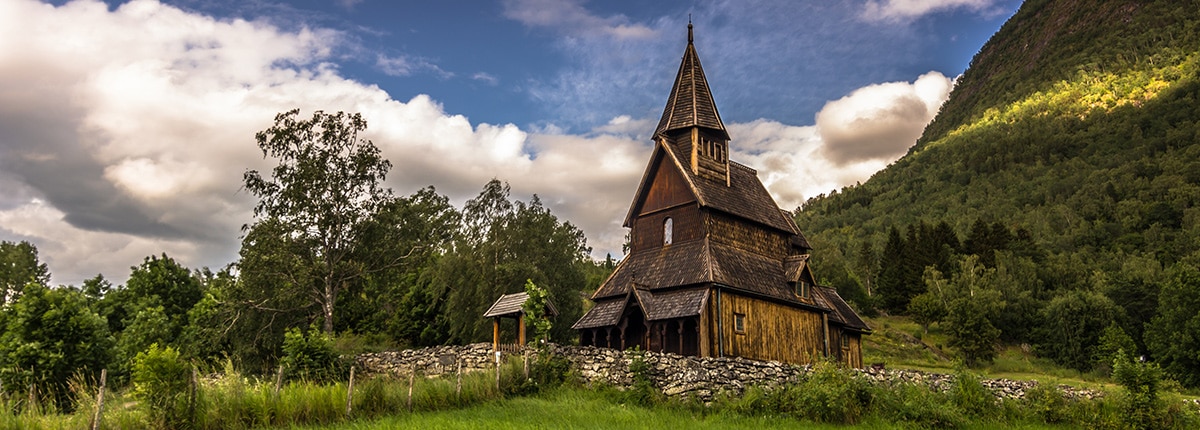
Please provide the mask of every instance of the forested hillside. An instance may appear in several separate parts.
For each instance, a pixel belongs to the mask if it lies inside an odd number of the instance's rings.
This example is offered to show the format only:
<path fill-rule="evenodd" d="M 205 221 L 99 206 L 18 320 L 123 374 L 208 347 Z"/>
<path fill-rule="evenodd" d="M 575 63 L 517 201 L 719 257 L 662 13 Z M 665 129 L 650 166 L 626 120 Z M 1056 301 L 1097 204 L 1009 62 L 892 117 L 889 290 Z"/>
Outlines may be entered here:
<path fill-rule="evenodd" d="M 1200 1 L 1142 1 L 1030 0 L 981 48 L 937 116 L 907 155 L 862 184 L 808 200 L 795 216 L 813 244 L 816 274 L 864 309 L 911 315 L 918 320 L 946 325 L 966 359 L 987 359 L 998 345 L 1029 343 L 1036 353 L 1081 370 L 1102 369 L 1112 349 L 1134 349 L 1163 365 L 1170 375 L 1187 385 L 1200 385 L 1200 301 L 1200 275 L 1200 111 Z"/>

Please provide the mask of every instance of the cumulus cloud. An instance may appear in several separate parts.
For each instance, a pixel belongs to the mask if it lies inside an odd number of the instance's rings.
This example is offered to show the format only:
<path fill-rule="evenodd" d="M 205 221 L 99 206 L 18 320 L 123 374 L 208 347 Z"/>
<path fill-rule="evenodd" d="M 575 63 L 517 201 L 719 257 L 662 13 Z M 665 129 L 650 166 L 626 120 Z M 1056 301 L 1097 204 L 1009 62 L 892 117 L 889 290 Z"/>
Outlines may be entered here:
<path fill-rule="evenodd" d="M 928 72 L 912 83 L 894 82 L 872 85 L 858 89 L 838 100 L 828 102 L 816 116 L 817 131 L 824 142 L 823 154 L 838 165 L 869 160 L 880 160 L 893 161 L 904 153 L 912 146 L 948 96 L 954 82 L 938 72 Z"/>
<path fill-rule="evenodd" d="M 978 13 L 987 13 L 994 12 L 997 0 L 871 0 L 866 3 L 861 13 L 861 18 L 867 21 L 908 21 L 928 14 L 956 9 L 964 9 Z"/>
<path fill-rule="evenodd" d="M 644 25 L 630 23 L 627 17 L 620 15 L 605 17 L 596 16 L 585 8 L 580 0 L 506 0 L 504 4 L 504 16 L 529 26 L 548 28 L 572 36 L 602 34 L 619 39 L 647 39 L 657 35 L 654 30 Z"/>

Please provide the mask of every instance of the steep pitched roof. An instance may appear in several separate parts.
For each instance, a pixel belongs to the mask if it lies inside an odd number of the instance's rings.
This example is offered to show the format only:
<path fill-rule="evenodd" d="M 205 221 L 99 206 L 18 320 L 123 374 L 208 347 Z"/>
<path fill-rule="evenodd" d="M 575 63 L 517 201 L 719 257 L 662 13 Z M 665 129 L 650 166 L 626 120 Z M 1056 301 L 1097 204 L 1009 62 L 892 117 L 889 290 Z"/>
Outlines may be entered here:
<path fill-rule="evenodd" d="M 638 288 L 634 290 L 634 295 L 640 304 L 647 321 L 655 321 L 700 315 L 708 294 L 708 288 L 697 288 L 658 292 Z"/>
<path fill-rule="evenodd" d="M 800 234 L 793 221 L 781 210 L 758 178 L 756 170 L 733 161 L 729 161 L 729 184 L 705 179 L 683 166 L 691 149 L 682 142 L 677 141 L 661 145 L 673 160 L 692 189 L 702 207 L 710 207 L 787 233 Z"/>
<path fill-rule="evenodd" d="M 688 29 L 688 42 L 676 78 L 661 119 L 655 131 L 655 136 L 662 135 L 670 131 L 689 128 L 694 126 L 703 127 L 715 131 L 726 140 L 730 139 L 719 115 L 693 43 L 693 27 L 689 22 Z"/>
<path fill-rule="evenodd" d="M 584 314 L 576 323 L 572 325 L 572 329 L 582 329 L 617 325 L 621 315 L 625 308 L 628 296 L 623 296 L 615 299 L 603 301 L 597 301 L 595 305 Z"/>

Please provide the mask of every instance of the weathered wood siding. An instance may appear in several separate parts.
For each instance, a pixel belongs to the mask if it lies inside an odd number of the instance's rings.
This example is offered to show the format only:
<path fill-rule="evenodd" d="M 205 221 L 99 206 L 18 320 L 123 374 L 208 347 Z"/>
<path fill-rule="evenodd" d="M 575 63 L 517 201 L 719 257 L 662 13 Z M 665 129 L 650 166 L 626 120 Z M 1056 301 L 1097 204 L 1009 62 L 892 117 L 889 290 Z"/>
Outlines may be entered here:
<path fill-rule="evenodd" d="M 655 168 L 655 172 L 650 186 L 646 193 L 637 215 L 645 214 L 686 203 L 695 201 L 696 198 L 675 165 L 664 154 Z"/>
<path fill-rule="evenodd" d="M 749 223 L 715 211 L 705 211 L 705 217 L 704 221 L 709 231 L 709 237 L 711 241 L 735 246 L 742 249 L 746 249 L 761 255 L 782 259 L 787 254 L 790 244 L 787 236 L 757 225 Z"/>
<path fill-rule="evenodd" d="M 714 288 L 711 294 L 707 311 L 712 312 L 713 317 L 708 319 L 708 328 L 713 334 L 707 338 L 712 344 L 709 349 L 710 355 L 738 356 L 751 359 L 781 361 L 796 364 L 808 364 L 824 356 L 824 346 L 822 317 L 820 313 L 791 307 L 730 292 Z M 735 330 L 735 314 L 744 315 L 744 331 L 740 333 Z"/>
<path fill-rule="evenodd" d="M 698 207 L 695 203 L 670 209 L 640 216 L 634 220 L 631 236 L 631 251 L 639 251 L 645 249 L 663 247 L 664 223 L 665 219 L 669 217 L 673 219 L 673 238 L 672 243 L 679 243 L 704 238 L 704 228 Z"/>
<path fill-rule="evenodd" d="M 852 368 L 863 368 L 861 333 L 847 332 L 843 334 L 849 338 L 849 347 L 843 351 L 847 365 Z"/>

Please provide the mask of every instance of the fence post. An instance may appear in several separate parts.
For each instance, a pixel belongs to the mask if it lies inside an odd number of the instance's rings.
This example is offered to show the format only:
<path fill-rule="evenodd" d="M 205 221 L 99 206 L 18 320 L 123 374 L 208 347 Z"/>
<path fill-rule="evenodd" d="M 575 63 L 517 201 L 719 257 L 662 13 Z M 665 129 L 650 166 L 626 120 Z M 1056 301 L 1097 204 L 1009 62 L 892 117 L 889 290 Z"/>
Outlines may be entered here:
<path fill-rule="evenodd" d="M 529 362 L 529 353 L 527 349 L 523 353 L 523 360 L 524 358 L 523 366 L 524 376 L 527 381 L 530 377 Z"/>
<path fill-rule="evenodd" d="M 415 366 L 410 366 L 410 376 L 408 388 L 407 408 L 410 413 L 412 412 L 412 404 L 413 390 L 415 379 Z"/>
<path fill-rule="evenodd" d="M 347 392 L 346 414 L 348 418 L 351 416 L 352 408 L 352 397 L 354 382 L 355 370 L 355 366 L 352 365 L 350 369 L 350 374 Z"/>
<path fill-rule="evenodd" d="M 461 359 L 456 360 L 457 366 L 457 371 L 456 394 L 456 399 L 461 401 L 462 377 L 462 363 Z"/>
<path fill-rule="evenodd" d="M 194 424 L 195 420 L 195 406 L 198 378 L 197 369 L 194 363 L 192 363 L 191 370 L 191 376 L 189 386 L 188 411 L 188 422 Z"/>
<path fill-rule="evenodd" d="M 496 350 L 495 355 L 495 378 L 496 388 L 499 393 L 500 388 L 501 372 L 501 352 Z"/>
<path fill-rule="evenodd" d="M 276 378 L 275 377 L 274 395 L 277 399 L 279 397 L 279 393 L 281 389 L 284 366 L 281 362 L 278 368 Z"/>
<path fill-rule="evenodd" d="M 100 383 L 99 392 L 97 398 L 97 405 L 92 427 L 92 430 L 100 430 L 102 414 L 104 398 L 104 393 L 106 385 L 106 376 L 107 370 L 103 368 L 100 377 Z"/>

